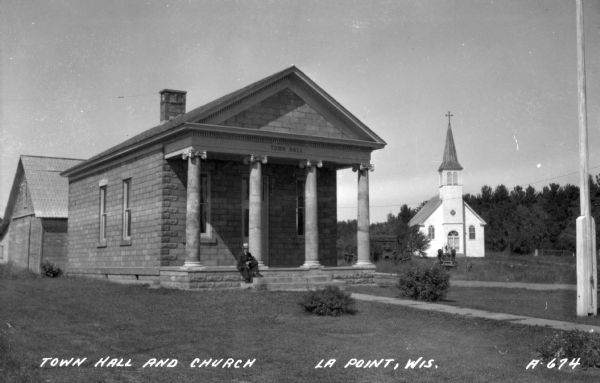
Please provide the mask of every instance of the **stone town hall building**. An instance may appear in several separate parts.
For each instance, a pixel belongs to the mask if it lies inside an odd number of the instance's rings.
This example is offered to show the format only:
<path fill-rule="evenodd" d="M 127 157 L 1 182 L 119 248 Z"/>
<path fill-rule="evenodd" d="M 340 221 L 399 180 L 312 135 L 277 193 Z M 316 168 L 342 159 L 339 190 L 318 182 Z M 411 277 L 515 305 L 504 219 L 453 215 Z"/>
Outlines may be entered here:
<path fill-rule="evenodd" d="M 308 270 L 336 265 L 336 170 L 353 167 L 358 177 L 358 261 L 352 270 L 373 268 L 369 258 L 369 178 L 371 151 L 385 147 L 385 142 L 297 68 L 291 67 L 186 113 L 186 92 L 166 89 L 160 92 L 160 124 L 63 172 L 69 181 L 68 273 L 128 280 L 160 280 L 161 284 L 179 287 L 216 287 L 240 280 L 234 268 L 243 242 L 249 242 L 251 252 L 265 269 L 289 268 Z"/>

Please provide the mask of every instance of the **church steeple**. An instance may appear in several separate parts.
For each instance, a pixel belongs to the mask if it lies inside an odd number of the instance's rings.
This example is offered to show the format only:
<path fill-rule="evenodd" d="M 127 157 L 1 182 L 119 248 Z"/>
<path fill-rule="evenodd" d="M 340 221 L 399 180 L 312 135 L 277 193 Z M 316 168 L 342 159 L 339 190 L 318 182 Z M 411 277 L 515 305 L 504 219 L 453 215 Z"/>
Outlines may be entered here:
<path fill-rule="evenodd" d="M 452 132 L 450 119 L 453 115 L 449 112 L 445 115 L 448 117 L 448 126 L 442 164 L 440 166 L 438 170 L 440 172 L 447 170 L 462 170 L 462 167 L 458 161 Z"/>

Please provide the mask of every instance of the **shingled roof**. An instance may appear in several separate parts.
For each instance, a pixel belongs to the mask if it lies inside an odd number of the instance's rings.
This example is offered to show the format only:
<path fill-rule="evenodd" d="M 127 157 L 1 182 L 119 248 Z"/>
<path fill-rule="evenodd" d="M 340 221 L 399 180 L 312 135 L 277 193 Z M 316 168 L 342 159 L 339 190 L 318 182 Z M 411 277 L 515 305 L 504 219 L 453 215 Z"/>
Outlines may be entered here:
<path fill-rule="evenodd" d="M 448 126 L 445 146 L 443 155 L 443 159 L 442 163 L 437 171 L 452 170 L 463 170 L 463 168 L 458 161 L 457 156 L 456 149 L 454 141 L 450 123 L 449 122 Z"/>
<path fill-rule="evenodd" d="M 60 175 L 61 172 L 83 161 L 79 159 L 33 156 L 21 155 L 6 208 L 0 231 L 2 234 L 10 222 L 22 179 L 25 178 L 30 196 L 33 209 L 36 216 L 42 218 L 68 218 L 68 179 Z"/>
<path fill-rule="evenodd" d="M 241 102 L 262 90 L 274 84 L 287 78 L 294 78 L 308 86 L 331 105 L 369 137 L 368 143 L 375 148 L 383 147 L 387 143 L 346 109 L 295 66 L 292 66 L 217 99 L 147 130 L 133 137 L 94 156 L 80 164 L 66 171 L 64 175 L 69 176 L 75 172 L 123 153 L 130 149 L 151 141 L 163 135 L 175 131 L 186 123 L 204 123 L 213 116 L 228 108 Z"/>
<path fill-rule="evenodd" d="M 418 225 L 422 225 L 429 216 L 442 204 L 442 200 L 440 198 L 438 194 L 429 200 L 424 205 L 409 222 L 409 226 Z"/>

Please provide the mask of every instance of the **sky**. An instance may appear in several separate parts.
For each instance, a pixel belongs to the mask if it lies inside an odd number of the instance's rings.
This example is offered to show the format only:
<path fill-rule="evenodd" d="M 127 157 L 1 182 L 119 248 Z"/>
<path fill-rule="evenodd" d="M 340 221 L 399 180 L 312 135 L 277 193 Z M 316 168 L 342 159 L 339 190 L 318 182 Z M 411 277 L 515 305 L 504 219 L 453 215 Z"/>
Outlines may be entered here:
<path fill-rule="evenodd" d="M 402 203 L 414 207 L 438 193 L 438 168 L 441 162 L 447 126 L 446 112 L 453 112 L 452 127 L 466 193 L 477 194 L 483 185 L 533 186 L 539 189 L 551 182 L 578 184 L 579 159 L 575 1 L 555 0 L 454 0 L 330 1 L 326 0 L 270 1 L 180 1 L 0 0 L 0 212 L 4 212 L 20 154 L 41 155 L 86 159 L 159 123 L 159 90 L 166 88 L 186 90 L 188 111 L 294 64 L 389 144 L 371 155 L 375 170 L 370 175 L 371 222 L 384 221 L 389 213 L 397 214 Z M 590 173 L 600 174 L 600 0 L 584 1 Z M 338 174 L 338 220 L 356 219 L 356 173 L 341 170 Z"/>

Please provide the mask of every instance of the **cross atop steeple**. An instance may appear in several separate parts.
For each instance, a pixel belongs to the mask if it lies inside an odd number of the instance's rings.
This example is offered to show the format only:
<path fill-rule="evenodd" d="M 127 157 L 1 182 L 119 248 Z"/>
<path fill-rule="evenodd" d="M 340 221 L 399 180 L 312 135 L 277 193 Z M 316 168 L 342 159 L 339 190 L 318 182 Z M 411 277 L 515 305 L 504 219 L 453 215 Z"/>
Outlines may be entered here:
<path fill-rule="evenodd" d="M 448 117 L 448 124 L 450 127 L 451 123 L 451 117 L 455 116 L 452 114 L 451 113 L 449 110 L 448 113 L 444 116 Z"/>

